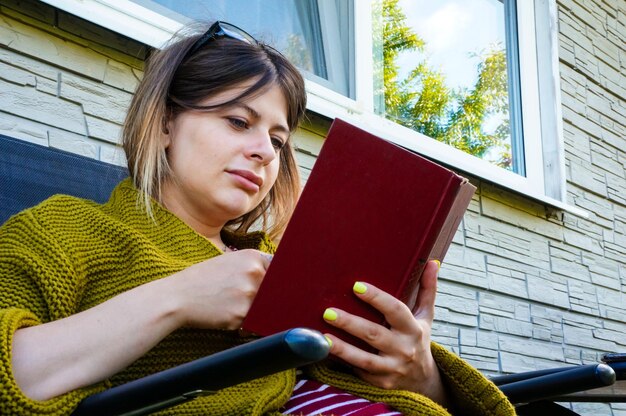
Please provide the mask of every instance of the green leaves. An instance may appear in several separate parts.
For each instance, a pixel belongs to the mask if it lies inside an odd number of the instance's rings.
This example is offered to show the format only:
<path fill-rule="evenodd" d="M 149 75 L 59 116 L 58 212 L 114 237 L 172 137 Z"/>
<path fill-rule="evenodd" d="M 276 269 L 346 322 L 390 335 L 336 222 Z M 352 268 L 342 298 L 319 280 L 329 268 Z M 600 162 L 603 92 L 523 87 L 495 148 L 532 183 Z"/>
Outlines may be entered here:
<path fill-rule="evenodd" d="M 407 25 L 406 16 L 398 4 L 398 0 L 383 0 L 382 8 L 383 18 L 383 67 L 377 69 L 383 73 L 385 116 L 398 123 L 468 153 L 482 158 L 489 155 L 498 166 L 511 169 L 511 163 L 508 90 L 506 54 L 502 45 L 491 45 L 478 56 L 477 76 L 475 85 L 467 89 L 449 87 L 444 74 L 429 64 L 424 40 Z M 418 60 L 415 66 L 402 80 L 399 76 L 398 56 L 404 52 L 411 52 Z"/>

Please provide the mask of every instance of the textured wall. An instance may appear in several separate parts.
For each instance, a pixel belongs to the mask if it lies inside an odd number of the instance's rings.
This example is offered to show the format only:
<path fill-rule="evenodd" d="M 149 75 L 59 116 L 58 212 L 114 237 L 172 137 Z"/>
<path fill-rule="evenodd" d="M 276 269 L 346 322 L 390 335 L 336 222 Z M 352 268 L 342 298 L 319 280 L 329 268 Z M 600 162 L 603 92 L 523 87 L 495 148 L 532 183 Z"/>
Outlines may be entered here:
<path fill-rule="evenodd" d="M 141 75 L 145 53 L 143 45 L 81 20 L 37 1 L 2 0 L 0 8 L 0 133 L 43 144 L 119 164 L 124 164 L 123 153 L 114 146 L 118 141 L 126 107 Z"/>
<path fill-rule="evenodd" d="M 479 188 L 441 271 L 434 337 L 486 373 L 515 372 L 560 365 L 596 362 L 604 351 L 626 351 L 626 22 L 626 0 L 559 0 L 560 63 L 568 203 L 589 212 L 588 220 L 557 211 L 499 187 L 473 179 Z M 0 11 L 0 133 L 123 164 L 123 155 L 116 147 L 126 106 L 141 74 L 145 52 L 142 45 L 34 1 L 2 0 Z M 297 136 L 298 156 L 305 180 L 312 166 L 329 122 L 314 115 Z M 573 408 L 588 415 L 626 415 L 626 405 L 578 404 Z"/>

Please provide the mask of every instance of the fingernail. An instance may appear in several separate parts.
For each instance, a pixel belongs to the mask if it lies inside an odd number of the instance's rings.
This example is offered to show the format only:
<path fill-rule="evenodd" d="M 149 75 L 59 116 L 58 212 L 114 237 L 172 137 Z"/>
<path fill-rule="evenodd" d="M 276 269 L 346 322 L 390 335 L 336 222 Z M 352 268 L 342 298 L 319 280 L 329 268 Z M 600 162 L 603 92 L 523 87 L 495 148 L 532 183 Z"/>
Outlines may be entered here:
<path fill-rule="evenodd" d="M 337 319 L 338 315 L 336 311 L 330 308 L 327 308 L 324 312 L 323 317 L 325 320 L 330 321 L 334 321 Z"/>
<path fill-rule="evenodd" d="M 437 263 L 438 271 L 441 267 L 441 262 L 439 260 L 435 259 L 436 260 L 432 260 Z"/>
<path fill-rule="evenodd" d="M 367 286 L 361 282 L 356 281 L 353 287 L 353 291 L 358 294 L 364 294 L 367 290 Z"/>
<path fill-rule="evenodd" d="M 325 336 L 325 338 L 329 346 L 332 347 L 333 343 L 331 339 L 327 336 Z"/>

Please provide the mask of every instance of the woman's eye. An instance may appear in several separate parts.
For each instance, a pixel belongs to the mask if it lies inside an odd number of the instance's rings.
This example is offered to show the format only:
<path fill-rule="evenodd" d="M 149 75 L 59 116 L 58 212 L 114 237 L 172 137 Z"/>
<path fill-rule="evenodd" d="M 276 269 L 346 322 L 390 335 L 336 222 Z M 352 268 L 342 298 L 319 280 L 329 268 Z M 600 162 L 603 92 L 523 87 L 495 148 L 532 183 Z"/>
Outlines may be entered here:
<path fill-rule="evenodd" d="M 285 143 L 283 140 L 277 138 L 273 138 L 271 139 L 272 145 L 276 151 L 279 151 L 284 147 Z"/>
<path fill-rule="evenodd" d="M 247 129 L 248 125 L 246 121 L 242 119 L 236 118 L 231 118 L 233 117 L 229 118 L 228 117 L 228 122 L 236 128 L 241 129 Z"/>

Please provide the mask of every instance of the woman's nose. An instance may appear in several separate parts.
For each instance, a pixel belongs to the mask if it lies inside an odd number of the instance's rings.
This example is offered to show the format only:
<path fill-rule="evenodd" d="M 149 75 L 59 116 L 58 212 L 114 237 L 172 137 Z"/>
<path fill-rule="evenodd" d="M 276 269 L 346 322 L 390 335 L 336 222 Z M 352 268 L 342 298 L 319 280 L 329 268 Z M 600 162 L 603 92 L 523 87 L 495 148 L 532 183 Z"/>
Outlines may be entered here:
<path fill-rule="evenodd" d="M 269 133 L 267 132 L 257 132 L 254 138 L 251 142 L 248 152 L 249 152 L 249 157 L 253 158 L 263 163 L 263 164 L 267 164 L 274 160 L 278 156 Z"/>

